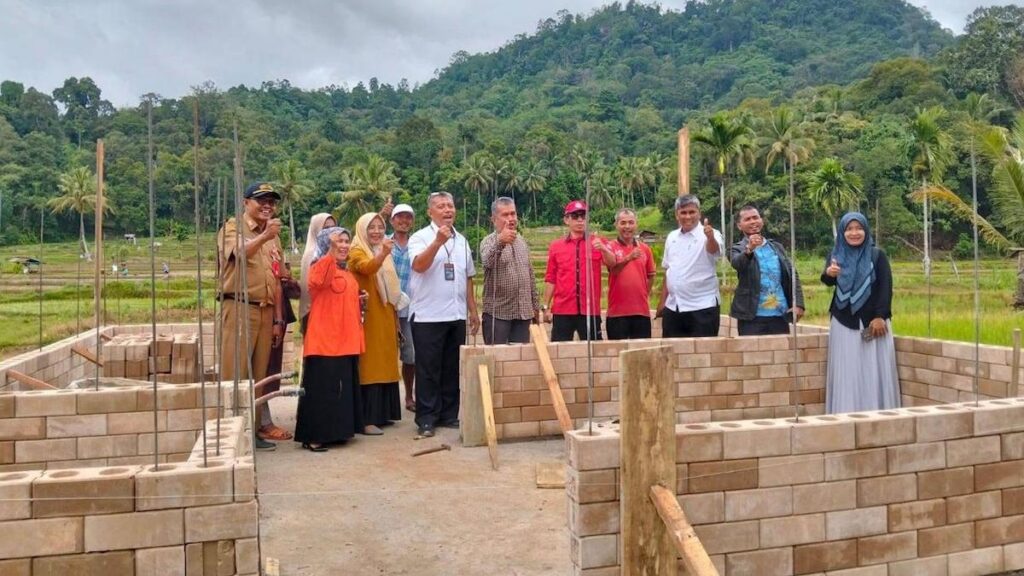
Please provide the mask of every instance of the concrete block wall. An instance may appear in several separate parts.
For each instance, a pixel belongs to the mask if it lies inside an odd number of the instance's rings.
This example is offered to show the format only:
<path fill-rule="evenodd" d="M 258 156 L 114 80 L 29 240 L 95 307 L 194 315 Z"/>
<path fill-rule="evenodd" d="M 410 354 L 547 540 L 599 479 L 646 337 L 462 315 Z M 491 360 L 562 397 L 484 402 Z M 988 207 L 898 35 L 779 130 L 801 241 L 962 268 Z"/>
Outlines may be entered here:
<path fill-rule="evenodd" d="M 904 406 L 930 405 L 974 400 L 974 367 L 975 347 L 972 343 L 954 342 L 930 339 L 899 337 L 895 339 L 898 366 Z M 1011 390 L 1012 374 L 1012 348 L 997 346 L 983 345 L 978 348 L 978 397 L 982 399 L 1004 398 L 1024 395 L 1024 366 L 1020 368 L 1018 391 Z"/>
<path fill-rule="evenodd" d="M 0 392 L 0 472 L 103 466 L 126 466 L 153 463 L 154 425 L 161 463 L 184 461 L 190 456 L 206 420 L 218 417 L 217 400 L 226 414 L 232 407 L 233 383 L 225 382 L 219 387 L 212 383 L 206 385 L 207 412 L 204 418 L 200 384 L 158 385 L 156 400 L 157 409 L 154 422 L 154 391 L 148 386 L 76 390 Z M 240 415 L 247 416 L 248 394 L 247 387 L 240 387 Z"/>
<path fill-rule="evenodd" d="M 138 576 L 193 576 L 254 575 L 259 572 L 258 518 L 253 461 L 244 430 L 244 417 L 220 420 L 219 434 L 216 420 L 206 423 L 210 454 L 203 464 L 201 439 L 189 452 L 189 457 L 181 462 L 158 465 L 140 465 L 0 473 L 0 574 L 39 576 L 61 573 L 88 576 L 131 574 Z"/>
<path fill-rule="evenodd" d="M 1024 569 L 1024 397 L 895 410 L 800 418 L 799 424 L 787 419 L 677 425 L 677 498 L 722 576 L 857 575 L 977 575 Z M 567 485 L 570 546 L 574 574 L 596 576 L 618 574 L 621 555 L 619 495 L 620 467 L 619 435 L 615 426 L 600 426 L 592 437 L 579 430 L 568 435 Z"/>

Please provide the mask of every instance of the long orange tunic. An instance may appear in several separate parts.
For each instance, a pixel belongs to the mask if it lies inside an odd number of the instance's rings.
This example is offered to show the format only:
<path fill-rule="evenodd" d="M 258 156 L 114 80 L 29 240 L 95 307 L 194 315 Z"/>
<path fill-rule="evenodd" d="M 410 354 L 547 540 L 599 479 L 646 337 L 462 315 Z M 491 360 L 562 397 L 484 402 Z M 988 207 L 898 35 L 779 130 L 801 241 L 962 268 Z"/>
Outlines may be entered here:
<path fill-rule="evenodd" d="M 363 354 L 365 347 L 364 332 L 360 320 L 359 285 L 353 274 L 338 267 L 334 258 L 325 256 L 311 266 L 308 275 L 308 287 L 311 301 L 307 329 L 304 340 L 303 356 L 342 356 Z"/>
<path fill-rule="evenodd" d="M 373 256 L 358 246 L 349 251 L 348 265 L 359 284 L 360 288 L 367 291 L 368 299 L 364 328 L 366 340 L 369 344 L 359 358 L 359 371 L 360 383 L 364 385 L 399 382 L 399 377 L 398 331 L 396 311 L 392 305 L 384 303 L 379 294 L 375 275 L 381 267 L 373 262 Z"/>

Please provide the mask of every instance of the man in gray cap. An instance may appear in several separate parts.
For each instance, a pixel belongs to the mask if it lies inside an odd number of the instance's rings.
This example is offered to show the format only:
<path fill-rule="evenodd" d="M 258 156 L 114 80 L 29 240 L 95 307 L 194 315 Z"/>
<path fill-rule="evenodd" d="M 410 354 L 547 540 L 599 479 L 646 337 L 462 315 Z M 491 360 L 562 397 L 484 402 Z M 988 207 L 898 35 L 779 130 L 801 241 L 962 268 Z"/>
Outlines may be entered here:
<path fill-rule="evenodd" d="M 411 273 L 411 262 L 408 251 L 408 243 L 411 231 L 414 224 L 414 210 L 409 204 L 401 203 L 392 208 L 390 214 L 390 222 L 394 232 L 390 238 L 394 241 L 391 254 L 400 283 L 401 291 L 407 295 L 410 294 L 409 282 Z M 405 390 L 405 406 L 407 410 L 415 412 L 414 382 L 415 378 L 415 353 L 410 323 L 408 319 L 408 305 L 398 310 L 400 332 L 402 337 L 400 348 L 400 357 L 402 364 L 402 378 Z"/>

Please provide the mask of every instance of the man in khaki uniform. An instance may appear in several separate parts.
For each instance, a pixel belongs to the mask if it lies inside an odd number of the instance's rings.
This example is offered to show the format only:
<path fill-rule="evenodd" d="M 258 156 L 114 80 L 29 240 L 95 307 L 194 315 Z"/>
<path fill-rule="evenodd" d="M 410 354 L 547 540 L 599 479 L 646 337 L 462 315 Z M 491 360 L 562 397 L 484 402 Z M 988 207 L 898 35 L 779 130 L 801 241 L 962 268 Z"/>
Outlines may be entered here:
<path fill-rule="evenodd" d="M 248 378 L 250 361 L 253 381 L 258 381 L 266 376 L 271 347 L 283 338 L 285 331 L 280 275 L 282 249 L 278 240 L 282 222 L 274 217 L 281 197 L 268 183 L 255 183 L 244 192 L 244 211 L 241 228 L 242 250 L 238 245 L 238 227 L 234 218 L 229 219 L 217 234 L 221 260 L 220 277 L 220 294 L 222 301 L 222 379 Z M 242 284 L 242 272 L 239 257 L 243 248 L 246 259 L 246 285 Z M 245 325 L 238 320 L 239 316 L 249 322 L 247 351 Z M 237 349 L 243 351 L 239 354 L 240 366 L 235 366 Z"/>

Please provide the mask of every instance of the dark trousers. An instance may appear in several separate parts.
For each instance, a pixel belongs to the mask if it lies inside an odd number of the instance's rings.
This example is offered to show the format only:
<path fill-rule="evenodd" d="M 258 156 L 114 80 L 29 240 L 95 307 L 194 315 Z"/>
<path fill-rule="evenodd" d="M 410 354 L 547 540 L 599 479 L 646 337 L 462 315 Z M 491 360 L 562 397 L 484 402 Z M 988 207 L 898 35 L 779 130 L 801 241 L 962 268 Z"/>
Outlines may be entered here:
<path fill-rule="evenodd" d="M 529 326 L 532 320 L 521 320 L 517 319 L 509 320 L 504 320 L 499 318 L 495 318 L 489 314 L 485 313 L 482 316 L 482 328 L 484 341 L 486 345 L 517 343 L 529 343 L 530 339 Z"/>
<path fill-rule="evenodd" d="M 743 336 L 766 335 L 782 335 L 789 334 L 790 330 L 790 326 L 785 317 L 779 316 L 773 317 L 756 317 L 751 320 L 738 320 L 738 335 Z"/>
<path fill-rule="evenodd" d="M 668 308 L 664 309 L 662 325 L 663 338 L 696 337 L 715 337 L 719 336 L 720 318 L 720 305 L 715 306 L 700 310 L 684 312 L 677 312 Z"/>
<path fill-rule="evenodd" d="M 551 339 L 552 342 L 564 341 L 573 341 L 574 335 L 578 335 L 578 339 L 581 341 L 587 340 L 587 315 L 566 315 L 558 314 L 553 316 L 552 322 Z M 593 341 L 601 340 L 601 320 L 600 316 L 589 316 L 590 322 L 590 339 Z"/>
<path fill-rule="evenodd" d="M 459 383 L 459 347 L 465 342 L 466 332 L 466 322 L 462 320 L 443 322 L 418 322 L 413 319 L 412 324 L 413 341 L 416 352 L 416 423 L 420 426 L 434 426 L 458 419 L 460 398 Z"/>
<path fill-rule="evenodd" d="M 650 316 L 646 315 L 636 315 L 632 316 L 627 316 L 607 317 L 606 322 L 607 334 L 609 340 L 637 339 L 647 339 L 651 338 L 652 328 Z"/>

